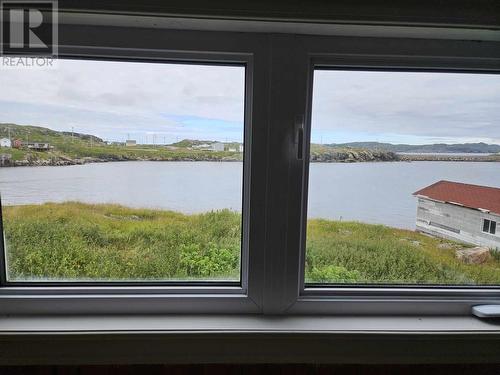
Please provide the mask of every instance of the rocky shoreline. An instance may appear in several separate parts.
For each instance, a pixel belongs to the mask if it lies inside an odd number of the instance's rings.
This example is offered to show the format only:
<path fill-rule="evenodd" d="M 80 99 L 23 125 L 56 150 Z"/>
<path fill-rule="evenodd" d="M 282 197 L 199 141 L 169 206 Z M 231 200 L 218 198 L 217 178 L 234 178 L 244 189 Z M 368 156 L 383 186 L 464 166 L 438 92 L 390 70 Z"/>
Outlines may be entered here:
<path fill-rule="evenodd" d="M 61 166 L 82 165 L 94 163 L 120 162 L 129 161 L 209 161 L 230 162 L 241 161 L 241 159 L 234 157 L 212 158 L 169 157 L 167 158 L 131 158 L 120 156 L 115 157 L 102 158 L 88 157 L 77 158 L 59 157 L 55 157 L 44 159 L 26 159 L 20 160 L 0 159 L 0 167 L 18 167 L 49 166 Z"/>
<path fill-rule="evenodd" d="M 460 155 L 414 154 L 410 155 L 406 154 L 399 154 L 387 151 L 357 150 L 343 150 L 334 149 L 320 152 L 311 152 L 310 162 L 319 163 L 348 163 L 365 162 L 430 161 L 480 162 L 500 162 L 500 155 Z M 81 165 L 93 163 L 101 163 L 127 161 L 204 161 L 233 162 L 242 161 L 241 157 L 233 156 L 228 156 L 220 158 L 212 157 L 182 157 L 177 155 L 170 157 L 151 157 L 147 158 L 139 157 L 129 157 L 121 155 L 113 156 L 109 156 L 104 158 L 90 157 L 72 158 L 58 155 L 44 159 L 30 158 L 19 160 L 13 160 L 2 155 L 0 156 L 0 167 L 46 166 L 60 166 Z"/>
<path fill-rule="evenodd" d="M 337 162 L 345 163 L 364 162 L 391 161 L 399 161 L 398 155 L 396 153 L 385 151 L 357 150 L 342 149 L 330 149 L 332 150 L 311 151 L 310 162 L 324 162 L 328 163 Z"/>
<path fill-rule="evenodd" d="M 453 155 L 445 154 L 441 155 L 437 154 L 428 154 L 430 155 L 422 154 L 397 154 L 399 160 L 404 161 L 444 161 L 467 162 L 500 162 L 500 155 L 480 155 L 482 154 L 474 155 Z"/>

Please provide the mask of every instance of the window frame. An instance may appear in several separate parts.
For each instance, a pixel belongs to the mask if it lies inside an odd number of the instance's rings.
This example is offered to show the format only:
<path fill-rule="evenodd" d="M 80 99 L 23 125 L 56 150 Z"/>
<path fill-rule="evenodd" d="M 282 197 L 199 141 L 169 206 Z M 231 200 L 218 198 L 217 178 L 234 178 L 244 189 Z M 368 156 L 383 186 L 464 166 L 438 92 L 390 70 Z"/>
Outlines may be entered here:
<path fill-rule="evenodd" d="M 201 61 L 225 60 L 237 57 L 252 60 L 251 96 L 247 96 L 249 116 L 244 119 L 252 124 L 250 140 L 245 139 L 245 158 L 249 158 L 248 167 L 252 180 L 246 179 L 250 196 L 248 211 L 248 275 L 247 288 L 224 286 L 74 286 L 0 287 L 0 308 L 4 314 L 93 314 L 198 313 L 241 314 L 418 315 L 470 315 L 472 305 L 500 302 L 500 289 L 494 286 L 477 288 L 449 287 L 418 288 L 389 286 L 305 288 L 303 274 L 307 194 L 312 88 L 312 76 L 315 65 L 321 64 L 330 66 L 441 70 L 488 72 L 500 73 L 500 42 L 456 40 L 442 40 L 389 37 L 333 36 L 173 30 L 62 24 L 60 28 L 60 53 L 83 56 L 132 57 L 159 59 Z M 299 141 L 298 133 L 303 132 L 303 142 Z"/>
<path fill-rule="evenodd" d="M 187 282 L 168 281 L 52 282 L 37 282 L 7 281 L 6 261 L 3 240 L 0 245 L 2 252 L 0 263 L 1 268 L 0 307 L 3 313 L 31 314 L 142 313 L 257 313 L 261 310 L 261 279 L 259 269 L 263 261 L 263 235 L 264 225 L 253 218 L 261 216 L 265 192 L 266 176 L 264 172 L 267 154 L 254 156 L 256 147 L 261 148 L 267 141 L 265 135 L 258 126 L 254 126 L 254 118 L 261 119 L 263 114 L 262 110 L 265 97 L 261 99 L 255 94 L 255 83 L 261 91 L 266 85 L 265 76 L 267 72 L 262 63 L 262 38 L 252 35 L 223 35 L 215 33 L 106 27 L 88 27 L 84 25 L 60 25 L 59 58 L 79 59 L 220 65 L 240 65 L 245 67 L 244 142 L 244 151 L 242 191 L 242 229 L 240 282 L 199 281 Z M 249 268 L 257 270 L 250 274 Z M 163 43 L 158 40 L 169 40 Z M 257 203 L 251 206 L 250 201 Z"/>
<path fill-rule="evenodd" d="M 353 314 L 359 315 L 374 314 L 429 315 L 470 314 L 472 306 L 479 304 L 495 304 L 500 302 L 500 286 L 439 286 L 385 285 L 381 284 L 363 285 L 311 285 L 305 283 L 305 263 L 309 158 L 310 148 L 313 77 L 315 68 L 359 70 L 377 70 L 480 73 L 500 74 L 500 52 L 494 49 L 495 43 L 482 45 L 476 42 L 466 41 L 432 41 L 416 39 L 410 43 L 404 39 L 331 37 L 333 38 L 304 36 L 299 38 L 301 71 L 297 70 L 296 74 L 302 73 L 302 85 L 307 88 L 306 94 L 300 94 L 303 103 L 300 108 L 305 115 L 303 152 L 305 156 L 301 162 L 293 164 L 295 176 L 293 183 L 302 185 L 295 209 L 301 215 L 289 218 L 288 224 L 292 231 L 297 230 L 300 234 L 298 245 L 290 244 L 288 252 L 299 256 L 290 258 L 286 265 L 293 270 L 288 272 L 286 293 L 290 302 L 282 307 L 287 314 L 330 314 L 334 315 Z"/>
<path fill-rule="evenodd" d="M 4 237 L 0 244 L 0 287 L 68 287 L 84 286 L 89 287 L 106 287 L 147 286 L 184 287 L 238 287 L 243 290 L 247 290 L 248 268 L 248 230 L 249 184 L 245 181 L 250 179 L 249 172 L 249 160 L 244 151 L 243 155 L 242 192 L 242 207 L 240 262 L 240 281 L 222 280 L 148 280 L 87 280 L 41 280 L 37 281 L 23 280 L 8 280 L 7 243 Z M 74 60 L 101 62 L 127 62 L 157 64 L 197 65 L 241 67 L 245 69 L 245 79 L 243 91 L 245 96 L 244 113 L 244 127 L 243 131 L 244 143 L 251 137 L 251 122 L 246 120 L 251 114 L 251 105 L 247 105 L 247 101 L 252 92 L 252 57 L 237 54 L 221 56 L 217 54 L 212 54 L 208 57 L 187 53 L 177 53 L 173 54 L 169 52 L 150 58 L 135 50 L 130 50 L 126 54 L 114 55 L 92 52 L 88 50 L 81 54 L 76 55 L 69 53 L 57 55 L 59 60 Z M 3 234 L 3 220 L 0 229 Z M 2 207 L 0 198 L 0 212 Z"/>
<path fill-rule="evenodd" d="M 496 232 L 497 222 L 494 220 L 483 218 L 482 233 L 493 235 L 496 235 Z M 486 224 L 487 223 L 488 223 L 487 228 L 487 230 L 485 230 Z M 492 224 L 493 222 L 493 226 Z"/>

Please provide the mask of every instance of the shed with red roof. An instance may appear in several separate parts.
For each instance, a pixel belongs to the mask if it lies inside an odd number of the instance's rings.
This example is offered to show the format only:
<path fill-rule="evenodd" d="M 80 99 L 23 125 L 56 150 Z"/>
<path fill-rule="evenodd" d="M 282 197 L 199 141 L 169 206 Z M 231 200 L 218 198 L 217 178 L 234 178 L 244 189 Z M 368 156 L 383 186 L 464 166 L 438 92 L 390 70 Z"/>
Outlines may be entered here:
<path fill-rule="evenodd" d="M 462 183 L 442 180 L 417 191 L 413 195 L 418 198 L 416 229 L 424 233 L 477 245 L 500 249 L 500 188 Z"/>

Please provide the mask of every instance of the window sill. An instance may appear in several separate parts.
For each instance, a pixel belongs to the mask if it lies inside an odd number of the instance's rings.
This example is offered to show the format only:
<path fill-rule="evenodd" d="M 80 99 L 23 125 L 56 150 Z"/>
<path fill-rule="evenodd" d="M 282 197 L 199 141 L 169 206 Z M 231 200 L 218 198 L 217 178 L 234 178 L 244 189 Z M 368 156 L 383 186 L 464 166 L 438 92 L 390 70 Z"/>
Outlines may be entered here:
<path fill-rule="evenodd" d="M 500 349 L 500 322 L 488 322 L 470 317 L 356 317 L 300 316 L 279 317 L 214 315 L 182 316 L 120 316 L 12 316 L 0 318 L 0 365 L 31 364 L 105 364 L 178 363 L 479 363 L 498 362 L 498 353 Z"/>

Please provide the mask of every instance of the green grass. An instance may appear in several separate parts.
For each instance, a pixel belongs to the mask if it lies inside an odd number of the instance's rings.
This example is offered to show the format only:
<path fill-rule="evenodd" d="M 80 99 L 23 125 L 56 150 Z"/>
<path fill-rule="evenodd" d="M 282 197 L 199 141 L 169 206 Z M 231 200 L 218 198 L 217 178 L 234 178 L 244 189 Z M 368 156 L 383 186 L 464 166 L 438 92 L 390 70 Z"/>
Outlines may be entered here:
<path fill-rule="evenodd" d="M 4 207 L 4 227 L 8 252 L 9 278 L 15 280 L 52 279 L 145 279 L 149 280 L 196 279 L 216 279 L 239 280 L 240 256 L 240 215 L 227 210 L 196 215 L 185 215 L 173 212 L 126 208 L 118 205 L 90 205 L 72 202 L 60 204 L 51 204 Z"/>
<path fill-rule="evenodd" d="M 13 280 L 31 280 L 36 279 L 79 280 L 176 280 L 181 279 L 194 280 L 239 280 L 241 215 L 227 210 L 190 215 L 167 211 L 128 208 L 116 205 L 94 205 L 72 202 L 66 203 L 4 207 L 4 224 L 8 250 L 9 277 Z M 478 284 L 500 284 L 500 257 L 495 256 L 484 265 L 464 265 L 454 257 L 455 250 L 464 246 L 455 242 L 433 238 L 411 231 L 375 225 L 314 219 L 309 221 L 306 263 L 306 281 L 311 282 L 345 283 Z"/>
<path fill-rule="evenodd" d="M 455 250 L 467 246 L 454 242 L 430 237 L 413 231 L 397 229 L 381 225 L 373 225 L 354 222 L 341 222 L 317 219 L 309 221 L 306 257 L 306 281 L 311 282 L 325 282 L 336 283 L 340 282 L 369 283 L 452 284 L 500 284 L 500 262 L 496 256 L 486 263 L 479 265 L 465 264 L 455 258 Z"/>

